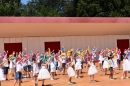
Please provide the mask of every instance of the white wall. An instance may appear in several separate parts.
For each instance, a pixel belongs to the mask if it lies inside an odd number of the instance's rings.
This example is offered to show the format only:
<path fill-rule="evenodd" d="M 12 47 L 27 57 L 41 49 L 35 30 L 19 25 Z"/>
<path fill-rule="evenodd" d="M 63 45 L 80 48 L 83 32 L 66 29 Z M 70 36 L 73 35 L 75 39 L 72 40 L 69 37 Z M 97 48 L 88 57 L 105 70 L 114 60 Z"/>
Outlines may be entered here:
<path fill-rule="evenodd" d="M 23 48 L 27 48 L 28 53 L 29 52 L 32 51 L 37 52 L 35 51 L 40 51 L 40 52 L 44 51 L 45 45 L 44 47 L 44 42 L 55 41 L 60 41 L 62 47 L 63 45 L 66 49 L 67 50 L 71 47 L 73 47 L 75 49 L 79 48 L 86 49 L 87 46 L 94 47 L 92 46 L 96 46 L 100 47 L 98 49 L 98 51 L 102 49 L 104 49 L 108 47 L 109 48 L 113 48 L 117 46 L 117 39 L 129 39 L 130 41 L 130 35 L 106 35 L 104 36 L 74 36 L 58 37 L 29 37 L 13 38 L 0 38 L 0 53 L 3 53 L 4 47 L 4 43 L 9 43 L 22 42 L 22 46 Z"/>

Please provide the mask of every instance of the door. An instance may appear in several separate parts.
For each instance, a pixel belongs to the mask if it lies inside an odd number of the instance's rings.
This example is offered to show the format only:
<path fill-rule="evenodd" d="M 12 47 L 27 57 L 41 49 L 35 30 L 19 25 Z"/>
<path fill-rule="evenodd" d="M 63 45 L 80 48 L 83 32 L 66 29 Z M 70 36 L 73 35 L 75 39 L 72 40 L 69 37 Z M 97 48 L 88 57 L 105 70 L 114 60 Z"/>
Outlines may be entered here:
<path fill-rule="evenodd" d="M 47 51 L 49 47 L 50 48 L 52 52 L 54 49 L 54 53 L 58 53 L 58 52 L 60 49 L 60 42 L 59 41 L 55 42 L 45 42 L 45 51 Z"/>
<path fill-rule="evenodd" d="M 12 54 L 13 51 L 18 52 L 22 51 L 22 43 L 4 43 L 4 50 L 7 51 L 8 49 L 8 55 Z"/>
<path fill-rule="evenodd" d="M 129 48 L 129 39 L 118 39 L 117 42 L 117 46 L 120 50 L 121 48 L 121 55 L 123 55 L 124 51 L 124 50 Z"/>

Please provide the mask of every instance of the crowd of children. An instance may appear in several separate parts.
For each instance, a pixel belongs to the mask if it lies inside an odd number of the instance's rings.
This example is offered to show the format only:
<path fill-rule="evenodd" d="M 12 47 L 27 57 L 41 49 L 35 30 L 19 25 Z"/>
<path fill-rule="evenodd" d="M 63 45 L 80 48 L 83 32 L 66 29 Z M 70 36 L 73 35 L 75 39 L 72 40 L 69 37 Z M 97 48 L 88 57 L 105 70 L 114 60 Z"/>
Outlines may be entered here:
<path fill-rule="evenodd" d="M 4 80 L 8 80 L 8 74 L 12 74 L 10 75 L 14 76 L 14 81 L 15 79 L 14 86 L 15 86 L 17 82 L 20 86 L 21 86 L 23 76 L 25 78 L 33 78 L 31 79 L 35 82 L 35 86 L 38 86 L 39 80 L 42 80 L 42 86 L 44 86 L 44 83 L 46 79 L 48 79 L 55 80 L 55 76 L 57 73 L 57 71 L 62 71 L 63 75 L 65 75 L 66 70 L 68 74 L 68 83 L 69 85 L 74 84 L 72 81 L 72 77 L 78 78 L 82 78 L 80 76 L 80 71 L 82 74 L 83 64 L 86 64 L 86 72 L 87 70 L 89 77 L 90 75 L 90 82 L 95 82 L 94 77 L 94 73 L 95 75 L 98 71 L 95 65 L 96 62 L 98 62 L 100 71 L 100 75 L 103 75 L 104 72 L 106 76 L 108 74 L 107 71 L 108 70 L 110 71 L 109 75 L 109 79 L 111 80 L 115 80 L 113 77 L 114 74 L 116 74 L 116 70 L 121 70 L 121 50 L 117 48 L 111 49 L 106 48 L 105 50 L 101 50 L 99 53 L 99 56 L 97 56 L 97 48 L 99 47 L 95 47 L 92 49 L 91 50 L 88 46 L 86 50 L 80 49 L 75 50 L 72 48 L 66 51 L 64 47 L 62 47 L 61 50 L 58 51 L 60 52 L 54 53 L 53 49 L 52 52 L 49 47 L 46 52 L 38 53 L 40 52 L 33 53 L 35 52 L 27 53 L 26 51 L 26 47 L 22 52 L 18 52 L 20 53 L 14 51 L 11 55 L 8 55 L 8 51 L 4 51 L 4 55 L 0 55 L 0 86 L 1 86 L 1 82 Z M 125 49 L 123 56 L 123 61 L 122 65 L 123 69 L 123 73 L 120 79 L 129 78 L 127 74 L 130 70 L 130 49 L 128 48 L 129 49 Z"/>

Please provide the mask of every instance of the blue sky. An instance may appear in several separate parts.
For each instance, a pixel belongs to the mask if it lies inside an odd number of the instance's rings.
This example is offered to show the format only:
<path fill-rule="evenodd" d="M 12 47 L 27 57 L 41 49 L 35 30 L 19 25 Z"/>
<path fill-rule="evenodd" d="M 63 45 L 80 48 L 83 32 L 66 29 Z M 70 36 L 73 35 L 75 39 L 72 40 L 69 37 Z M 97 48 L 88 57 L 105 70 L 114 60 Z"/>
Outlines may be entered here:
<path fill-rule="evenodd" d="M 22 3 L 26 4 L 28 0 L 21 0 Z"/>

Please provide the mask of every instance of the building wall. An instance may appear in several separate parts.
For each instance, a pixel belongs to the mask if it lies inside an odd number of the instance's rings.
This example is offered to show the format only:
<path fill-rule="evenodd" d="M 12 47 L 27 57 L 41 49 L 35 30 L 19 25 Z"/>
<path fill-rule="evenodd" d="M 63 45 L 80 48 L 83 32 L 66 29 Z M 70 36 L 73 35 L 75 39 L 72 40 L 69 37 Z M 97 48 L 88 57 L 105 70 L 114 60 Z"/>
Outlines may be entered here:
<path fill-rule="evenodd" d="M 86 49 L 87 46 L 93 47 L 96 46 L 100 47 L 98 49 L 98 51 L 102 49 L 109 48 L 113 48 L 117 46 L 117 39 L 129 39 L 130 41 L 130 35 L 106 35 L 104 36 L 74 36 L 58 37 L 29 37 L 13 38 L 0 38 L 0 53 L 3 53 L 4 47 L 4 43 L 11 43 L 22 42 L 22 46 L 23 48 L 27 48 L 27 50 L 28 52 L 33 51 L 33 52 L 40 51 L 40 52 L 44 51 L 44 42 L 59 41 L 60 41 L 61 45 L 62 47 L 63 45 L 66 49 L 66 50 L 70 48 L 71 47 L 73 47 L 75 49 L 79 48 L 84 49 Z"/>

